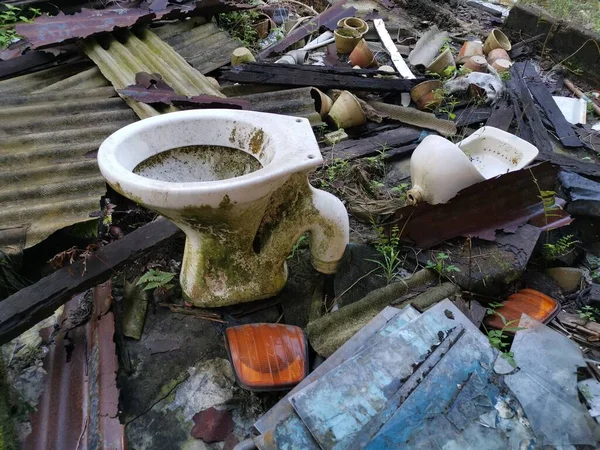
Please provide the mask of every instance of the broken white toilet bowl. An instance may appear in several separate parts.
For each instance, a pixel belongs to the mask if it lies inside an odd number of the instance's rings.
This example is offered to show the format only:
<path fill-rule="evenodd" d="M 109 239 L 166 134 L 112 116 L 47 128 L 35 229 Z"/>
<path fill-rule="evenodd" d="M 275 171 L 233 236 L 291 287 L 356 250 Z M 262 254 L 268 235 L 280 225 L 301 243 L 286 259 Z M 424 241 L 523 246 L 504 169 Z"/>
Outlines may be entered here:
<path fill-rule="evenodd" d="M 523 139 L 493 127 L 482 127 L 470 136 L 456 144 L 442 137 L 431 135 L 426 137 L 415 150 L 411 158 L 410 166 L 412 187 L 407 194 L 408 201 L 413 204 L 424 202 L 432 204 L 444 203 L 451 199 L 461 190 L 476 183 L 516 170 L 522 169 L 535 159 L 538 153 L 537 148 Z"/>
<path fill-rule="evenodd" d="M 185 232 L 186 240 L 180 281 L 185 298 L 195 306 L 214 307 L 266 298 L 277 294 L 284 286 L 287 279 L 286 259 L 295 243 L 304 232 L 310 232 L 312 264 L 321 273 L 334 273 L 348 243 L 349 228 L 347 212 L 341 201 L 329 193 L 315 189 L 308 183 L 308 174 L 322 163 L 322 157 L 310 125 L 306 119 L 255 112 L 226 110 L 194 110 L 166 114 L 146 119 L 120 129 L 104 141 L 99 150 L 98 161 L 101 172 L 108 182 L 117 192 L 165 216 Z"/>
<path fill-rule="evenodd" d="M 475 167 L 486 179 L 524 168 L 536 158 L 539 152 L 534 145 L 508 132 L 494 127 L 484 126 L 457 144 L 460 149 L 468 156 Z"/>

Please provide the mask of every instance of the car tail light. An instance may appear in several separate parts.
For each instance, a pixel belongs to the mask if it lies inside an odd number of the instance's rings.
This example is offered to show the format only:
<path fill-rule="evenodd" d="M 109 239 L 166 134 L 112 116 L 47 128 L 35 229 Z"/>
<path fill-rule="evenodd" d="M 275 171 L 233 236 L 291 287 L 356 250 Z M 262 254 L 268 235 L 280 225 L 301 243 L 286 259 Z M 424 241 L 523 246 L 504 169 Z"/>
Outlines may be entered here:
<path fill-rule="evenodd" d="M 250 390 L 274 390 L 291 388 L 305 378 L 308 372 L 307 341 L 302 329 L 298 327 L 279 324 L 251 324 L 226 328 L 226 343 L 228 351 L 237 379 L 242 386 Z"/>
<path fill-rule="evenodd" d="M 540 322 L 545 323 L 549 322 L 555 315 L 558 311 L 560 306 L 558 302 L 550 297 L 538 291 L 531 289 L 524 289 L 511 295 L 495 312 L 487 317 L 485 321 L 485 325 L 490 328 L 499 329 L 504 329 L 506 323 L 512 322 L 507 327 L 514 328 L 519 326 L 519 322 L 523 313 Z M 508 329 L 507 329 L 507 333 L 515 334 Z"/>

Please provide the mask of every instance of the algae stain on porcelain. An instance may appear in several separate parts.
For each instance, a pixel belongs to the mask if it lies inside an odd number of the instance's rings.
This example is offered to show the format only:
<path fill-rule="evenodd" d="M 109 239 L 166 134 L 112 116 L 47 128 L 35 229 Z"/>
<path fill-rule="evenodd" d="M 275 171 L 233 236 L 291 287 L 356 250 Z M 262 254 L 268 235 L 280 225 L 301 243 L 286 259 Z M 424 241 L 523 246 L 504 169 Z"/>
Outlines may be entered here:
<path fill-rule="evenodd" d="M 202 182 L 223 180 L 238 177 L 259 170 L 262 166 L 258 159 L 243 151 L 231 147 L 203 145 L 195 145 L 176 148 L 161 152 L 141 162 L 134 168 L 133 172 L 141 176 L 160 181 L 171 182 Z"/>

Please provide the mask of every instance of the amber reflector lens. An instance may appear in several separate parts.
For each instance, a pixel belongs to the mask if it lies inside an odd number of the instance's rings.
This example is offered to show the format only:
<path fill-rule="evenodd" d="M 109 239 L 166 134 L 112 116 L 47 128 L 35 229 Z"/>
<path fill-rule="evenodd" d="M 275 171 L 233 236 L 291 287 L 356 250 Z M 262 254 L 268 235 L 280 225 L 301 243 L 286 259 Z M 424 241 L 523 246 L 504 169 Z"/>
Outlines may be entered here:
<path fill-rule="evenodd" d="M 508 327 L 518 327 L 521 317 L 523 313 L 540 322 L 545 323 L 552 319 L 555 313 L 558 311 L 559 305 L 557 301 L 538 291 L 531 289 L 523 289 L 509 297 L 496 311 L 498 314 L 493 314 L 488 316 L 485 321 L 486 327 L 497 329 L 503 329 L 505 326 L 499 314 L 503 316 L 507 323 L 513 321 Z M 514 334 L 514 331 L 507 330 L 508 333 Z"/>
<path fill-rule="evenodd" d="M 300 327 L 277 324 L 250 324 L 226 329 L 226 340 L 230 356 L 237 378 L 242 386 L 251 390 L 261 390 L 284 389 L 295 385 L 307 376 L 307 348 L 305 335 Z"/>

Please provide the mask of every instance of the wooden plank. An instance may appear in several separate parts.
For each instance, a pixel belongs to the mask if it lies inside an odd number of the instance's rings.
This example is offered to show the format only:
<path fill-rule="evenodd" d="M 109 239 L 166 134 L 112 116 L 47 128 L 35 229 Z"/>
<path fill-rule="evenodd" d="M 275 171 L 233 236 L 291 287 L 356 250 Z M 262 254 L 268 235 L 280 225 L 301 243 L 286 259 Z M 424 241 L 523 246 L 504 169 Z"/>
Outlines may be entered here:
<path fill-rule="evenodd" d="M 61 269 L 12 295 L 0 303 L 0 345 L 5 343 L 16 337 L 40 321 L 48 317 L 59 307 L 66 302 L 74 295 L 107 280 L 129 260 L 136 258 L 146 253 L 178 233 L 179 229 L 173 224 L 165 219 L 159 219 L 144 226 L 127 235 L 123 239 L 115 241 L 100 249 L 85 261 L 81 258 L 71 265 Z"/>
<path fill-rule="evenodd" d="M 233 82 L 269 85 L 277 85 L 303 87 L 310 86 L 322 89 L 335 89 L 364 90 L 376 92 L 409 92 L 411 88 L 424 79 L 399 79 L 375 78 L 377 70 L 358 70 L 349 68 L 265 63 L 251 63 L 222 69 L 223 73 L 222 79 Z"/>
<path fill-rule="evenodd" d="M 489 119 L 492 113 L 492 108 L 487 106 L 480 106 L 473 105 L 465 107 L 459 110 L 454 111 L 455 116 L 454 121 L 457 127 L 463 127 L 472 125 L 482 123 Z M 442 117 L 447 119 L 447 114 Z"/>
<path fill-rule="evenodd" d="M 537 102 L 544 111 L 555 130 L 558 138 L 565 147 L 582 147 L 582 143 L 577 136 L 572 125 L 567 121 L 554 100 L 553 101 L 552 95 L 540 78 L 535 68 L 528 61 L 523 63 L 515 63 L 516 70 L 520 71 L 529 90 Z"/>
<path fill-rule="evenodd" d="M 333 158 L 340 158 L 349 160 L 369 156 L 374 156 L 383 148 L 387 149 L 386 152 L 392 153 L 396 149 L 417 140 L 422 132 L 418 129 L 406 127 L 402 127 L 383 132 L 373 136 L 365 138 L 345 141 L 330 147 L 322 149 L 322 154 L 328 158 L 333 154 Z M 412 150 L 404 148 L 403 151 L 408 152 Z M 396 151 L 393 156 L 398 156 Z"/>
<path fill-rule="evenodd" d="M 507 131 L 510 127 L 515 116 L 514 110 L 509 105 L 507 99 L 500 99 L 494 106 L 491 114 L 486 122 L 486 126 L 490 126 L 498 128 Z"/>
<path fill-rule="evenodd" d="M 530 94 L 529 90 L 518 69 L 514 65 L 511 71 L 511 77 L 508 83 L 517 121 L 517 134 L 535 145 L 540 152 L 536 160 L 541 161 L 548 161 L 560 165 L 563 169 L 572 171 L 577 173 L 595 176 L 600 176 L 600 166 L 592 161 L 590 162 L 585 162 L 576 158 L 559 154 L 553 151 L 552 139 L 544 126 L 533 99 Z M 518 102 L 520 102 L 522 109 L 519 108 Z"/>

